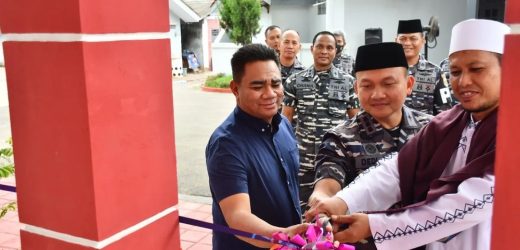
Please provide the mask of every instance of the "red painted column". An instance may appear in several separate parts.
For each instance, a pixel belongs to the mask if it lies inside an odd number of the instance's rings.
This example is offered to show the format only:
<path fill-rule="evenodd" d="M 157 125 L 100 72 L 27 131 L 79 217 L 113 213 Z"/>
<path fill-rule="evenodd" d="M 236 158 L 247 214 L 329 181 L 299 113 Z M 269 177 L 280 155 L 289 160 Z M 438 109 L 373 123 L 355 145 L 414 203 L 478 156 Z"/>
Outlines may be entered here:
<path fill-rule="evenodd" d="M 512 34 L 506 36 L 505 47 L 502 64 L 502 71 L 501 100 L 499 114 L 497 138 L 497 150 L 495 170 L 496 177 L 492 240 L 492 249 L 500 250 L 505 249 L 518 249 L 518 243 L 517 239 L 520 222 L 520 197 L 518 193 L 520 189 L 520 154 L 518 154 L 518 142 L 520 142 L 520 116 L 518 116 L 518 111 L 520 104 L 518 97 L 520 90 L 518 75 L 520 52 L 520 1 L 506 1 L 506 23 L 512 27 Z"/>
<path fill-rule="evenodd" d="M 177 188 L 170 55 L 170 47 L 167 33 L 169 29 L 169 9 L 167 0 L 58 0 L 51 1 L 23 0 L 10 1 L 0 0 L 0 24 L 5 39 L 4 46 L 5 62 L 15 156 L 17 190 L 20 222 L 25 224 L 21 232 L 22 248 L 26 250 L 39 249 L 180 249 L 177 204 Z"/>

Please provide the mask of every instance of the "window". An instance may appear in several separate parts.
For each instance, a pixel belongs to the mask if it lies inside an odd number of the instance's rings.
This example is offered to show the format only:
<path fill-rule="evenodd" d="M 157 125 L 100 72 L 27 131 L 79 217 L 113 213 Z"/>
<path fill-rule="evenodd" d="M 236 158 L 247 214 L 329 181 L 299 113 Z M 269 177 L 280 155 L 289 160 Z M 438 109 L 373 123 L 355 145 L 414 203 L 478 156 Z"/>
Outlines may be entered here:
<path fill-rule="evenodd" d="M 316 4 L 317 6 L 317 14 L 320 15 L 325 15 L 326 13 L 326 0 L 317 0 Z"/>
<path fill-rule="evenodd" d="M 504 18 L 505 0 L 479 0 L 477 6 L 477 18 L 482 19 L 488 19 L 503 22 Z"/>

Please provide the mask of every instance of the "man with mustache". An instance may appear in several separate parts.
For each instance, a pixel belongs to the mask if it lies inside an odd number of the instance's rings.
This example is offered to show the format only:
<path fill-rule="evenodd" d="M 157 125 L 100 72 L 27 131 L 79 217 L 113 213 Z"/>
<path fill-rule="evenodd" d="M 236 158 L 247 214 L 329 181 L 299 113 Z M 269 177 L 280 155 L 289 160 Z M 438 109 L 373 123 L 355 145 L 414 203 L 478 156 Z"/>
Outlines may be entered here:
<path fill-rule="evenodd" d="M 338 224 L 348 224 L 348 228 L 335 231 L 335 239 L 345 242 L 356 242 L 372 236 L 378 249 L 465 249 L 486 250 L 490 248 L 494 193 L 494 168 L 497 120 L 501 80 L 501 62 L 504 46 L 504 37 L 512 30 L 505 24 L 489 20 L 470 19 L 459 23 L 453 27 L 449 53 L 451 81 L 454 93 L 460 103 L 453 108 L 438 115 L 401 149 L 395 157 L 380 161 L 378 165 L 366 171 L 356 180 L 333 197 L 319 202 L 308 212 L 309 216 L 318 213 L 333 215 L 332 220 Z M 401 208 L 389 209 L 395 203 L 400 203 Z"/>
<path fill-rule="evenodd" d="M 307 209 L 307 201 L 312 192 L 315 173 L 314 160 L 323 136 L 326 131 L 336 126 L 348 118 L 353 117 L 358 110 L 359 106 L 353 87 L 354 78 L 333 66 L 332 62 L 336 54 L 336 41 L 333 33 L 326 31 L 320 31 L 313 38 L 311 50 L 315 64 L 303 71 L 289 77 L 286 82 L 284 105 L 282 111 L 283 115 L 291 121 L 297 111 L 296 132 L 300 157 L 299 179 L 300 185 L 300 203 L 303 212 Z"/>
<path fill-rule="evenodd" d="M 399 151 L 409 139 L 413 137 L 421 128 L 431 120 L 432 116 L 409 108 L 404 106 L 405 98 L 413 90 L 414 78 L 407 73 L 408 65 L 401 45 L 397 43 L 379 43 L 362 46 L 358 49 L 355 70 L 356 81 L 355 88 L 362 110 L 353 118 L 328 131 L 324 137 L 316 158 L 316 177 L 314 190 L 309 200 L 311 206 L 323 199 L 333 196 L 344 187 L 352 182 L 358 174 L 375 165 L 379 159 L 386 157 L 391 153 Z"/>
<path fill-rule="evenodd" d="M 399 20 L 396 42 L 402 44 L 407 60 L 409 67 L 408 71 L 410 75 L 414 76 L 416 82 L 411 95 L 406 100 L 405 105 L 416 110 L 433 115 L 437 114 L 452 107 L 452 98 L 450 92 L 449 86 L 445 85 L 441 78 L 441 71 L 439 67 L 426 60 L 420 53 L 426 42 L 423 31 L 423 28 L 420 19 L 415 19 L 411 20 Z"/>
<path fill-rule="evenodd" d="M 281 231 L 290 234 L 303 233 L 306 229 L 306 225 L 301 223 L 301 215 L 298 200 L 298 188 L 297 177 L 299 164 L 296 141 L 290 123 L 278 113 L 283 94 L 278 58 L 274 50 L 258 43 L 241 47 L 231 58 L 233 79 L 229 85 L 236 99 L 237 106 L 224 122 L 213 132 L 206 149 L 206 159 L 210 188 L 213 200 L 212 214 L 214 223 L 255 234 L 271 237 L 273 233 Z M 218 232 L 213 232 L 213 249 L 218 250 L 241 249 L 253 250 L 270 247 L 272 244 L 235 236 Z"/>
<path fill-rule="evenodd" d="M 280 48 L 280 61 L 282 81 L 284 85 L 288 77 L 295 73 L 299 72 L 305 69 L 305 68 L 298 59 L 297 56 L 301 49 L 300 36 L 298 32 L 294 30 L 290 29 L 282 33 Z"/>
<path fill-rule="evenodd" d="M 344 48 L 346 47 L 346 43 L 345 36 L 343 32 L 338 30 L 338 31 L 333 32 L 337 42 L 336 46 L 337 50 L 336 55 L 333 62 L 334 66 L 347 73 L 353 76 L 352 70 L 355 63 L 355 61 L 353 57 L 345 53 Z"/>

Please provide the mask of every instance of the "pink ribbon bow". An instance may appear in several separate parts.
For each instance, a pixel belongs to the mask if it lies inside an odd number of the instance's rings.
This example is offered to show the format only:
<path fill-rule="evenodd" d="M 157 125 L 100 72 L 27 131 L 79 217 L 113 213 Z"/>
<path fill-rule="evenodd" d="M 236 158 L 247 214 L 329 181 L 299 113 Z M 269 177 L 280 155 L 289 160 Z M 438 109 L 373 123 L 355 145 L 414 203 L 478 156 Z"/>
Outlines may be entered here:
<path fill-rule="evenodd" d="M 305 238 L 300 235 L 295 235 L 291 237 L 284 233 L 278 232 L 273 234 L 272 239 L 276 241 L 289 242 L 302 247 L 298 248 L 287 246 L 275 244 L 272 248 L 271 246 L 271 250 L 355 250 L 355 247 L 350 245 L 341 243 L 333 240 L 333 235 L 331 231 L 326 230 L 326 226 L 330 223 L 327 219 L 322 223 L 320 219 L 317 219 L 315 224 L 309 226 L 305 234 Z"/>

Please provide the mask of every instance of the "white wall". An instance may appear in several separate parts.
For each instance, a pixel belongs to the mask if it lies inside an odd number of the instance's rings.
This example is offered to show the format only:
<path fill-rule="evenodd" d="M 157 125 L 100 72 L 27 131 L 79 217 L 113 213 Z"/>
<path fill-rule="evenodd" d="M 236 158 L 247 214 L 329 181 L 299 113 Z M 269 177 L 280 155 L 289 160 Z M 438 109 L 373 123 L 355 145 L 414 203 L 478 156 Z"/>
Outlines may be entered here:
<path fill-rule="evenodd" d="M 309 35 L 312 39 L 312 35 L 310 35 L 307 22 L 308 21 L 302 17 L 307 17 L 308 13 L 308 7 L 304 6 L 295 6 L 275 5 L 271 7 L 272 24 L 278 25 L 283 29 L 281 30 L 292 29 L 298 31 L 303 42 L 304 41 L 309 40 Z"/>
<path fill-rule="evenodd" d="M 252 42 L 255 43 L 261 43 L 265 44 L 265 31 L 267 27 L 275 23 L 272 18 L 272 8 L 270 14 L 269 12 L 268 14 L 266 9 L 262 7 L 262 12 L 259 23 L 260 23 L 260 32 L 254 36 L 253 35 Z"/>
<path fill-rule="evenodd" d="M 170 32 L 171 46 L 171 50 L 172 58 L 181 58 L 182 56 L 181 35 L 181 25 L 179 17 L 175 16 L 176 15 L 171 15 L 170 18 Z"/>
<path fill-rule="evenodd" d="M 283 30 L 288 29 L 293 29 L 299 31 L 302 43 L 312 42 L 313 37 L 317 32 L 325 30 L 326 15 L 317 15 L 317 7 L 310 4 L 307 4 L 303 1 L 299 3 L 294 1 L 290 1 L 286 2 L 282 1 L 273 1 L 270 14 L 272 17 L 271 23 L 280 26 Z"/>
<path fill-rule="evenodd" d="M 241 47 L 232 43 L 212 43 L 213 67 L 213 73 L 221 73 L 230 74 L 232 73 L 231 66 L 230 62 L 233 54 Z M 302 43 L 302 48 L 298 57 L 300 61 L 306 68 L 313 64 L 313 59 L 310 50 L 311 43 Z"/>
<path fill-rule="evenodd" d="M 371 0 L 345 0 L 341 9 L 333 6 L 326 11 L 334 11 L 334 15 L 344 15 L 345 20 L 345 31 L 347 43 L 347 51 L 354 56 L 358 47 L 364 44 L 364 30 L 367 28 L 383 28 L 383 42 L 394 41 L 396 34 L 398 24 L 398 20 L 411 19 L 421 19 L 423 26 L 426 26 L 431 16 L 438 16 L 440 25 L 440 35 L 437 39 L 438 43 L 436 48 L 428 50 L 429 60 L 436 64 L 446 57 L 448 53 L 451 29 L 455 24 L 465 19 L 474 18 L 476 14 L 476 0 L 437 0 L 433 1 L 429 0 L 395 0 L 391 1 Z M 334 0 L 328 5 L 333 5 L 339 0 Z"/>
<path fill-rule="evenodd" d="M 345 1 L 343 0 L 329 0 L 326 2 L 327 6 L 327 13 L 326 18 L 325 29 L 330 31 L 333 32 L 337 30 L 344 31 L 345 29 L 345 16 L 343 12 L 341 11 L 335 11 L 334 9 L 344 10 L 345 8 Z"/>
<path fill-rule="evenodd" d="M 212 64 L 214 73 L 220 73 L 231 74 L 231 60 L 232 56 L 237 49 L 241 47 L 233 43 L 212 43 L 212 58 L 213 62 Z"/>
<path fill-rule="evenodd" d="M 298 53 L 298 58 L 301 63 L 302 63 L 304 67 L 308 68 L 309 67 L 313 64 L 313 59 L 311 51 L 310 53 L 310 48 L 312 44 L 312 43 L 308 42 L 310 43 L 304 43 L 300 44 L 302 45 L 299 55 Z"/>
<path fill-rule="evenodd" d="M 171 52 L 172 68 L 174 76 L 179 76 L 182 72 L 182 61 L 181 30 L 180 26 L 181 26 L 179 17 L 170 14 L 170 42 Z"/>
<path fill-rule="evenodd" d="M 306 17 L 307 21 L 309 35 L 308 39 L 303 40 L 303 42 L 305 42 L 312 43 L 312 39 L 316 33 L 320 32 L 325 30 L 326 20 L 326 15 L 318 15 L 317 12 L 317 7 L 315 6 L 310 5 L 308 8 L 308 12 Z M 327 14 L 329 12 L 328 8 L 327 10 Z"/>

